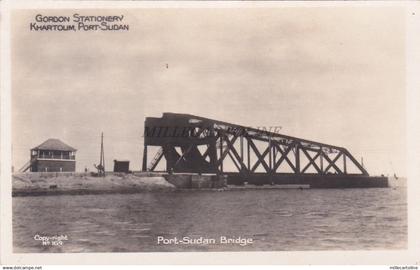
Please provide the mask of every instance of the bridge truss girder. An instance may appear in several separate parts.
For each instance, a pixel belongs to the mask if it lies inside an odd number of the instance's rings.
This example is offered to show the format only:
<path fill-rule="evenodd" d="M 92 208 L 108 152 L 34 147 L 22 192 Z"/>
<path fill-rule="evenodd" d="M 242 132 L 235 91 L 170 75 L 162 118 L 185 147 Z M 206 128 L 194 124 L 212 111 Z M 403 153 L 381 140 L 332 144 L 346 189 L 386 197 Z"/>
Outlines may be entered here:
<path fill-rule="evenodd" d="M 311 173 L 320 174 L 336 174 L 345 175 L 349 174 L 348 169 L 349 164 L 358 170 L 357 174 L 368 175 L 368 171 L 344 148 L 284 135 L 195 116 L 179 114 L 164 114 L 164 118 L 157 119 L 150 125 L 146 118 L 146 128 L 166 128 L 161 140 L 154 138 L 151 144 L 147 138 L 150 134 L 145 134 L 145 144 L 143 160 L 143 170 L 153 171 L 164 156 L 168 164 L 166 170 L 170 172 L 190 172 L 203 173 L 207 172 L 224 173 L 226 164 L 230 161 L 240 174 L 248 175 L 257 173 L 258 168 L 263 168 L 258 173 L 274 174 L 279 173 L 307 174 Z M 148 168 L 147 166 L 147 149 L 148 145 L 160 146 L 161 148 Z M 172 136 L 177 128 L 177 119 L 188 126 L 188 130 L 183 136 L 177 137 Z M 170 124 L 167 126 L 163 125 L 157 126 L 156 123 Z M 205 148 L 202 152 L 198 151 L 198 147 Z M 175 147 L 179 149 L 178 154 L 174 152 Z M 158 137 L 163 135 L 160 129 Z M 155 121 L 163 119 L 163 122 Z M 156 136 L 156 131 L 152 136 Z"/>

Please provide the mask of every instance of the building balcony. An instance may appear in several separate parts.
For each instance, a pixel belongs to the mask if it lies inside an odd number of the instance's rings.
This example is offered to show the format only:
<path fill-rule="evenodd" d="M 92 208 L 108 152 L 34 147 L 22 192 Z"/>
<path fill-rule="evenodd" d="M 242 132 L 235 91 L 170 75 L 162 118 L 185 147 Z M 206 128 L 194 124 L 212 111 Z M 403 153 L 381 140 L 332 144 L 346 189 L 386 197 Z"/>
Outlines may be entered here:
<path fill-rule="evenodd" d="M 75 156 L 65 155 L 53 155 L 55 154 L 47 155 L 42 154 L 40 155 L 32 156 L 32 159 L 46 159 L 63 160 L 75 160 Z"/>

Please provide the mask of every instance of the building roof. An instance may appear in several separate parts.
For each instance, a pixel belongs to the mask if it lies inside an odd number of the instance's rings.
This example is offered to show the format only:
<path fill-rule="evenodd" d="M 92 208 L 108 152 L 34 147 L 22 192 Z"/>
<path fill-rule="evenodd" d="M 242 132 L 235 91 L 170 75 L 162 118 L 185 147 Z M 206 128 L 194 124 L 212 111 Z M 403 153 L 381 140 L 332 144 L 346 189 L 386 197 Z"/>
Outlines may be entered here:
<path fill-rule="evenodd" d="M 76 149 L 66 144 L 60 140 L 59 139 L 51 138 L 41 144 L 36 147 L 35 147 L 31 150 L 48 150 L 67 151 L 76 151 Z"/>

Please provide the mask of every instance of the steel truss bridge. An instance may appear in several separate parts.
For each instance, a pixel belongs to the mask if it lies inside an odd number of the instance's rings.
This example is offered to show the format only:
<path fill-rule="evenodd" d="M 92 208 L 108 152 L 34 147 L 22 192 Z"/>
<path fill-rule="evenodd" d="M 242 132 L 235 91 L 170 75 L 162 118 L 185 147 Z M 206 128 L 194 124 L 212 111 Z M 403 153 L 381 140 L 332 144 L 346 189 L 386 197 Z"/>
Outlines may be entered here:
<path fill-rule="evenodd" d="M 314 175 L 327 176 L 331 175 L 348 177 L 355 176 L 369 177 L 368 172 L 353 156 L 346 148 L 308 140 L 276 133 L 268 130 L 253 128 L 187 114 L 164 113 L 161 118 L 146 117 L 145 123 L 143 162 L 142 167 L 143 171 L 155 171 L 161 161 L 166 160 L 166 171 L 170 173 L 210 173 L 227 174 L 237 181 L 242 181 L 264 183 L 271 183 L 281 175 L 296 176 Z M 158 147 L 154 157 L 148 163 L 148 152 L 150 147 Z"/>

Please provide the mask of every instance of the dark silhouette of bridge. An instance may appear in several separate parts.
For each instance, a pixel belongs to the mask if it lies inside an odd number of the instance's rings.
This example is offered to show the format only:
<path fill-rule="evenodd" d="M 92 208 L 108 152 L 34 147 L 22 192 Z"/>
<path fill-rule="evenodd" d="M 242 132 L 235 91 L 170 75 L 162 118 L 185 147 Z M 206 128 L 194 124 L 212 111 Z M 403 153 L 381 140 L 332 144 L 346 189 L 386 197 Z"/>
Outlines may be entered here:
<path fill-rule="evenodd" d="M 367 171 L 353 156 L 346 148 L 276 133 L 269 130 L 253 128 L 187 114 L 164 113 L 161 118 L 146 117 L 145 123 L 143 163 L 142 167 L 143 171 L 155 171 L 159 163 L 164 159 L 166 160 L 166 173 L 204 173 L 227 174 L 229 184 L 242 184 L 246 182 L 256 184 L 273 184 L 306 183 L 330 187 L 338 185 L 363 186 L 370 186 L 374 182 L 388 180 L 375 177 L 370 177 Z M 148 149 L 153 146 L 159 148 L 152 160 L 148 162 Z M 373 182 L 366 180 L 375 178 Z"/>

